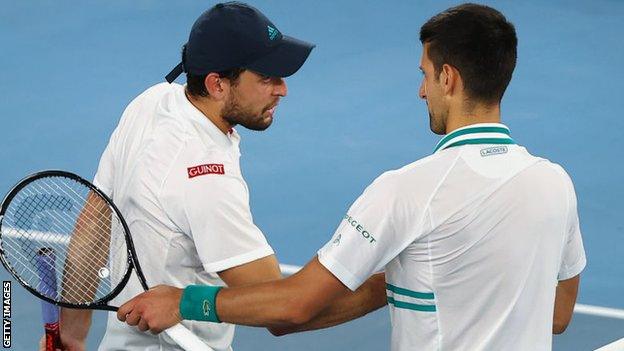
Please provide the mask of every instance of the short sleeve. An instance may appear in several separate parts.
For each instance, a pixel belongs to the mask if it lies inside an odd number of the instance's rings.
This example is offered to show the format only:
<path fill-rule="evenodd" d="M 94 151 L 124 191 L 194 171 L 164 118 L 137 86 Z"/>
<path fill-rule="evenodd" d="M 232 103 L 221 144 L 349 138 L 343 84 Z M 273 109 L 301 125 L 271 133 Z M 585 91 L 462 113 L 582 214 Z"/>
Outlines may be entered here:
<path fill-rule="evenodd" d="M 343 218 L 331 240 L 317 252 L 319 261 L 346 286 L 351 290 L 355 290 L 374 273 L 380 270 L 422 234 L 423 209 L 418 207 L 416 202 L 405 201 L 401 195 L 399 188 L 393 179 L 382 175 L 366 189 L 363 193 L 353 204 Z"/>
<path fill-rule="evenodd" d="M 93 181 L 94 185 L 105 193 L 111 198 L 113 198 L 114 180 L 115 167 L 114 156 L 114 141 L 115 133 L 113 133 L 106 148 L 101 156 L 97 171 Z"/>
<path fill-rule="evenodd" d="M 239 171 L 237 162 L 233 162 L 226 154 L 214 151 L 200 158 L 183 158 L 175 164 L 172 174 L 163 185 L 163 205 L 168 215 L 184 233 L 192 238 L 205 270 L 209 272 L 216 272 L 247 263 L 274 253 L 260 229 L 254 224 L 249 205 L 248 189 Z M 185 151 L 185 155 L 197 155 L 198 150 L 190 149 Z"/>
<path fill-rule="evenodd" d="M 586 258 L 581 235 L 579 219 L 577 208 L 577 198 L 573 187 L 571 181 L 567 178 L 569 182 L 569 213 L 565 236 L 566 238 L 564 243 L 560 268 L 558 275 L 558 280 L 564 280 L 572 278 L 581 273 L 586 264 Z"/>

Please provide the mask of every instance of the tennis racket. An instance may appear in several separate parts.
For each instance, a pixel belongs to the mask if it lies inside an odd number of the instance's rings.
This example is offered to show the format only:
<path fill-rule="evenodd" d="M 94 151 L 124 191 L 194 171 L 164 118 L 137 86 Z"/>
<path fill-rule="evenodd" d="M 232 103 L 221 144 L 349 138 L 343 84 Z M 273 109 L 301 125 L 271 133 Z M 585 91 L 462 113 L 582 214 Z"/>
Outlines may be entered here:
<path fill-rule="evenodd" d="M 6 196 L 0 207 L 0 258 L 4 266 L 20 284 L 37 297 L 52 304 L 69 308 L 117 311 L 118 307 L 107 304 L 124 289 L 133 269 L 145 291 L 149 289 L 138 261 L 128 227 L 120 212 L 110 198 L 95 186 L 77 175 L 63 171 L 50 170 L 33 174 L 20 181 Z M 213 351 L 180 323 L 164 331 L 180 346 L 187 351 L 203 350 Z"/>

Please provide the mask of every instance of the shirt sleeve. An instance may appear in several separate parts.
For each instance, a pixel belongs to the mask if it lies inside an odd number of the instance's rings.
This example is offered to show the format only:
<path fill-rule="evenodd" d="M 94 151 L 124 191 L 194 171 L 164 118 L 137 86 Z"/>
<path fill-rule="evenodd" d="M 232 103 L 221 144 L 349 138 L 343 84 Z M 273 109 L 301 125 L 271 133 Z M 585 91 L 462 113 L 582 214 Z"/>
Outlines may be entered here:
<path fill-rule="evenodd" d="M 381 270 L 388 262 L 394 258 L 423 233 L 423 209 L 418 207 L 417 203 L 403 199 L 397 185 L 392 178 L 383 175 L 370 185 L 352 205 L 342 220 L 330 241 L 318 251 L 318 260 L 329 270 L 346 286 L 351 290 L 355 290 L 374 273 Z"/>
<path fill-rule="evenodd" d="M 586 264 L 586 258 L 581 235 L 579 219 L 577 208 L 577 200 L 574 188 L 568 177 L 567 179 L 569 182 L 569 201 L 570 205 L 569 212 L 568 221 L 566 229 L 566 238 L 564 243 L 560 268 L 558 275 L 558 280 L 564 280 L 572 278 L 581 273 Z"/>
<path fill-rule="evenodd" d="M 164 197 L 164 205 L 169 215 L 185 234 L 189 235 L 194 241 L 196 249 L 206 272 L 218 272 L 268 256 L 274 253 L 260 229 L 254 224 L 249 205 L 249 195 L 247 186 L 242 177 L 238 168 L 238 164 L 222 153 L 217 152 L 208 154 L 200 158 L 182 158 L 183 162 L 176 162 L 170 178 L 164 185 L 167 189 L 163 190 L 170 195 Z M 184 152 L 191 155 L 201 151 L 191 149 Z"/>
<path fill-rule="evenodd" d="M 114 181 L 115 165 L 113 148 L 114 150 L 115 131 L 110 139 L 108 144 L 103 153 L 100 160 L 96 174 L 93 181 L 94 185 L 104 192 L 107 195 L 111 198 L 113 198 Z"/>

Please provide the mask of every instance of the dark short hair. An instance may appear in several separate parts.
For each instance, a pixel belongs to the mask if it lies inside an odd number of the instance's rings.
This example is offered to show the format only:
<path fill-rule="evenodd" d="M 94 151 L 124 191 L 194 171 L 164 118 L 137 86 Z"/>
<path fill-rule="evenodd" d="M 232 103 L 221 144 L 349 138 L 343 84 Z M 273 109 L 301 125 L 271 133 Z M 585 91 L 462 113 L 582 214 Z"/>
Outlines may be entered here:
<path fill-rule="evenodd" d="M 210 96 L 205 86 L 205 80 L 208 74 L 202 75 L 193 75 L 187 72 L 187 84 L 186 89 L 190 95 L 197 97 L 205 97 Z M 225 70 L 227 71 L 215 72 L 220 76 L 218 77 L 229 79 L 232 85 L 237 85 L 240 74 L 246 69 L 242 68 L 234 68 L 236 69 Z"/>
<path fill-rule="evenodd" d="M 466 3 L 446 10 L 429 19 L 420 29 L 420 41 L 424 44 L 429 43 L 428 56 L 435 68 L 436 80 L 439 75 L 444 64 L 448 64 L 454 67 L 460 72 L 466 93 L 471 99 L 485 103 L 499 103 L 511 79 L 516 64 L 517 52 L 517 38 L 514 26 L 499 11 L 487 6 L 470 3 Z"/>

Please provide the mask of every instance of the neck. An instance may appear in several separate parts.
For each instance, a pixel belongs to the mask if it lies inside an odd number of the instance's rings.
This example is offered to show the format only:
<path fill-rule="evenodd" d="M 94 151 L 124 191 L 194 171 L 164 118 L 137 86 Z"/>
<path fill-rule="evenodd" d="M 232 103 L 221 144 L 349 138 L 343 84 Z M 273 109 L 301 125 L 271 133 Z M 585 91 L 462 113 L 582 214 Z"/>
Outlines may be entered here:
<path fill-rule="evenodd" d="M 233 126 L 228 123 L 221 115 L 220 112 L 221 108 L 216 103 L 212 101 L 208 98 L 198 98 L 193 96 L 189 94 L 185 90 L 185 94 L 189 102 L 203 114 L 207 118 L 225 134 L 229 132 Z"/>
<path fill-rule="evenodd" d="M 463 108 L 456 111 L 450 110 L 446 123 L 446 134 L 450 133 L 457 129 L 470 125 L 480 123 L 500 123 L 500 105 L 496 104 L 491 106 L 476 106 L 468 111 Z"/>

